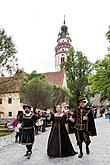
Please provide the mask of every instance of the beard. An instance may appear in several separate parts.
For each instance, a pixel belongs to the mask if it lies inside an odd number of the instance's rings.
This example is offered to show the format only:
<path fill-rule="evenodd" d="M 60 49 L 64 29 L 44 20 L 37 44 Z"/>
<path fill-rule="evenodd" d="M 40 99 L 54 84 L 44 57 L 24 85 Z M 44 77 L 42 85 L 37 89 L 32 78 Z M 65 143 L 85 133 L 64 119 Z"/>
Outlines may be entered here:
<path fill-rule="evenodd" d="M 31 112 L 29 111 L 25 111 L 26 114 L 29 114 Z"/>

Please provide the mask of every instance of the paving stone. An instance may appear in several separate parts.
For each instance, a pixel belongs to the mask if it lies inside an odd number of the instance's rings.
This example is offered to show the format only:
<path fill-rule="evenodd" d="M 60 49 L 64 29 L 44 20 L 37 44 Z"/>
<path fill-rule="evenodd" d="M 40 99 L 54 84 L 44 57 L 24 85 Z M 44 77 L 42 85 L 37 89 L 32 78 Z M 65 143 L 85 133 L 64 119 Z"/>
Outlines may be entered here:
<path fill-rule="evenodd" d="M 85 150 L 85 145 L 83 144 L 84 155 L 82 159 L 78 159 L 77 155 L 69 157 L 63 158 L 49 158 L 46 153 L 47 142 L 50 129 L 47 129 L 47 131 L 38 135 L 36 135 L 36 138 L 33 149 L 33 154 L 30 160 L 27 160 L 25 156 L 24 158 L 25 148 L 26 147 L 17 143 L 14 143 L 14 134 L 12 134 L 12 136 L 10 138 L 8 137 L 9 142 L 4 143 L 4 147 L 3 145 L 0 149 L 0 165 L 110 165 L 110 136 L 109 138 L 110 132 L 110 123 L 108 123 L 108 120 L 103 118 L 99 118 L 95 120 L 98 134 L 98 136 L 94 137 L 91 138 L 92 142 L 90 146 L 91 153 L 90 155 L 86 155 Z M 76 151 L 78 151 L 78 147 L 76 145 L 76 141 L 73 133 L 72 135 L 71 133 L 70 138 L 74 147 Z M 0 146 L 2 140 L 0 138 Z"/>

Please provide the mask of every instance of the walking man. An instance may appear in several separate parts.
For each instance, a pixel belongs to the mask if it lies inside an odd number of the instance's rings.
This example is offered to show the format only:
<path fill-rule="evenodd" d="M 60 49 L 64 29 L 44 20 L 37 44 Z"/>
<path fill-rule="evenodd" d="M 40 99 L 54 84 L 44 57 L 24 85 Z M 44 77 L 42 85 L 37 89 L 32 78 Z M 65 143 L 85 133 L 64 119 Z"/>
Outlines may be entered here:
<path fill-rule="evenodd" d="M 96 136 L 96 130 L 94 121 L 93 117 L 92 110 L 91 108 L 87 108 L 85 105 L 85 103 L 84 99 L 80 99 L 78 103 L 79 104 L 78 108 L 74 111 L 73 116 L 72 116 L 74 120 L 75 134 L 77 142 L 77 144 L 79 147 L 80 152 L 78 156 L 80 158 L 84 157 L 83 156 L 82 143 L 85 142 L 86 146 L 86 154 L 90 154 L 89 145 L 91 143 L 90 138 L 90 136 Z"/>
<path fill-rule="evenodd" d="M 31 111 L 31 106 L 29 105 L 23 105 L 24 113 L 20 116 L 19 117 L 20 123 L 21 121 L 21 126 L 20 139 L 20 143 L 24 145 L 26 145 L 27 150 L 25 155 L 23 156 L 27 156 L 28 159 L 30 159 L 32 152 L 32 148 L 34 141 L 34 134 L 35 136 L 34 126 L 38 119 Z"/>

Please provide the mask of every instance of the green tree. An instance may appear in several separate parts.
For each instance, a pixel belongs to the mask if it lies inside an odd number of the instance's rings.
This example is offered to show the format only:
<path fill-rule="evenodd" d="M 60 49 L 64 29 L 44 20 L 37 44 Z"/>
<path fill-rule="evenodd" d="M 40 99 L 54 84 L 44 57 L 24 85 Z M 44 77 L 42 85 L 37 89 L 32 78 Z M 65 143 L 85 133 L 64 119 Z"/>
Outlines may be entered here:
<path fill-rule="evenodd" d="M 90 85 L 91 83 L 91 88 L 93 93 L 100 93 L 101 97 L 100 96 L 101 101 L 105 101 L 107 98 L 110 102 L 110 54 L 109 54 L 107 55 L 106 55 L 104 59 L 100 60 L 97 61 L 94 65 L 94 74 L 93 74 L 89 77 Z"/>
<path fill-rule="evenodd" d="M 51 106 L 52 102 L 52 85 L 44 79 L 40 79 L 42 78 L 38 76 L 36 77 L 35 77 L 27 81 L 27 80 L 24 82 L 21 88 L 21 97 L 23 98 L 23 102 L 26 103 L 28 103 L 32 105 L 35 112 L 36 107 L 37 108 L 39 108 L 44 109 Z"/>
<path fill-rule="evenodd" d="M 37 71 L 34 71 L 30 74 L 26 74 L 22 82 L 21 87 L 21 96 L 22 100 L 24 103 L 28 103 L 32 105 L 35 111 L 36 108 L 42 108 L 40 109 L 50 108 L 54 107 L 57 103 L 61 103 L 67 100 L 68 98 L 68 90 L 59 86 L 54 85 L 45 79 L 45 76 L 43 74 L 39 74 L 35 72 Z"/>
<path fill-rule="evenodd" d="M 110 44 L 110 27 L 109 25 L 109 29 L 107 33 L 106 32 L 106 37 Z"/>
<path fill-rule="evenodd" d="M 68 102 L 68 99 L 70 94 L 69 90 L 63 87 L 59 86 L 53 85 L 53 106 L 58 105 L 56 104 L 60 104 L 64 102 Z"/>
<path fill-rule="evenodd" d="M 67 84 L 70 91 L 70 107 L 72 107 L 77 106 L 78 100 L 79 98 L 85 96 L 83 97 L 88 97 L 88 90 L 89 92 L 88 83 L 88 76 L 90 73 L 92 69 L 92 64 L 88 60 L 86 56 L 84 56 L 84 54 L 80 51 L 75 51 L 74 49 L 70 49 L 67 54 L 67 61 L 65 62 L 61 65 L 61 69 L 64 69 L 66 71 L 67 77 Z"/>
<path fill-rule="evenodd" d="M 3 74 L 7 72 L 7 73 L 12 74 L 14 70 L 15 73 L 18 64 L 17 63 L 17 58 L 15 57 L 16 51 L 16 49 L 11 37 L 7 36 L 7 33 L 6 35 L 5 30 L 0 29 L 0 73 Z"/>

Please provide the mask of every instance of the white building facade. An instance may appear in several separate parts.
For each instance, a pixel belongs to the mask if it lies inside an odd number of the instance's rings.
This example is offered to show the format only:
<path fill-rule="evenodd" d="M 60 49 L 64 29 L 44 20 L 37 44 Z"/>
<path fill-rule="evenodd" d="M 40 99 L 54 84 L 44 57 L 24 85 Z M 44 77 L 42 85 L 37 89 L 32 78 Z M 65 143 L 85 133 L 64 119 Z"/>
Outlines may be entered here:
<path fill-rule="evenodd" d="M 1 111 L 0 116 L 0 118 L 15 118 L 19 110 L 21 110 L 20 102 L 20 98 L 19 93 L 8 93 L 6 94 L 1 94 L 0 97 L 0 113 Z"/>

